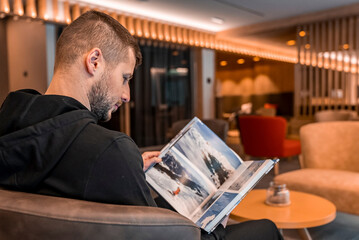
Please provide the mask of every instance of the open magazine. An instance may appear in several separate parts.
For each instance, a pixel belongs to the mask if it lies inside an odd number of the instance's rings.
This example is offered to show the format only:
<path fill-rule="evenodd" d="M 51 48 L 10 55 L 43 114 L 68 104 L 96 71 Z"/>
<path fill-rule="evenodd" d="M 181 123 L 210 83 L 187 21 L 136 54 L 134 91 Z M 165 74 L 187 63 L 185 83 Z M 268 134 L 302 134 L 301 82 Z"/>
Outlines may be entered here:
<path fill-rule="evenodd" d="M 146 171 L 146 178 L 148 182 L 154 189 L 161 196 L 178 212 L 191 220 L 201 228 L 208 232 L 213 231 L 265 174 L 269 172 L 272 168 L 279 160 L 266 160 L 244 161 L 232 150 L 214 133 L 195 116 L 161 151 L 160 157 L 164 161 L 153 166 Z"/>

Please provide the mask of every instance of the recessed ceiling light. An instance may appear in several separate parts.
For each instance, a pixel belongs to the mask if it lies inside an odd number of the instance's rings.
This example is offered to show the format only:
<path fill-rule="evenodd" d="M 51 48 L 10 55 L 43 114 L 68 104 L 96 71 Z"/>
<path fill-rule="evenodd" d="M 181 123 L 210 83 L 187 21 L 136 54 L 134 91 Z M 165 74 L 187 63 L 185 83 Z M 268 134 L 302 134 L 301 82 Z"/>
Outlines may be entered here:
<path fill-rule="evenodd" d="M 296 44 L 296 41 L 294 40 L 289 40 L 289 42 L 288 40 L 286 44 L 289 46 L 292 46 Z"/>
<path fill-rule="evenodd" d="M 238 65 L 239 64 L 244 64 L 245 63 L 245 59 L 241 59 L 243 58 L 237 60 Z"/>
<path fill-rule="evenodd" d="M 260 59 L 258 56 L 254 56 L 256 57 L 253 57 L 253 61 L 257 62 L 261 60 Z"/>
<path fill-rule="evenodd" d="M 226 66 L 227 65 L 227 61 L 220 61 L 220 65 L 222 66 Z"/>
<path fill-rule="evenodd" d="M 211 21 L 218 24 L 223 24 L 224 23 L 224 19 L 217 17 L 213 17 L 212 16 Z"/>
<path fill-rule="evenodd" d="M 306 36 L 306 32 L 304 31 L 300 31 L 299 34 L 300 37 L 302 37 Z"/>

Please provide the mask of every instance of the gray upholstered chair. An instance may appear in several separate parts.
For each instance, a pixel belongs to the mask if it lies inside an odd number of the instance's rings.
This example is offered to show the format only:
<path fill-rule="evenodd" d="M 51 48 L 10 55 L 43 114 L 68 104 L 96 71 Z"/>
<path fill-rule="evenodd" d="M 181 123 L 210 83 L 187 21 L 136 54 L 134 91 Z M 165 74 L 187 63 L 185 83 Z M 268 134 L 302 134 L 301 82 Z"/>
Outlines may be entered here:
<path fill-rule="evenodd" d="M 13 240 L 40 239 L 49 239 L 53 240 L 64 239 L 84 239 L 88 240 L 95 239 L 143 239 L 150 240 L 169 239 L 173 240 L 180 239 L 200 239 L 200 232 L 199 228 L 186 218 L 176 213 L 166 209 L 151 207 L 130 206 L 107 204 L 33 194 L 0 189 L 0 239 Z"/>

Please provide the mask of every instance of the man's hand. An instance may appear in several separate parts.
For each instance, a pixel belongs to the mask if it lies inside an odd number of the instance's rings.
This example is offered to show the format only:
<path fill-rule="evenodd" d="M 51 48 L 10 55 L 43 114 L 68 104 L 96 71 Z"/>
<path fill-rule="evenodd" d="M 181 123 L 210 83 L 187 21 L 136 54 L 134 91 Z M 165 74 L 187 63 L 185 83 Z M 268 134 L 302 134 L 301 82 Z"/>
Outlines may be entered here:
<path fill-rule="evenodd" d="M 143 170 L 145 171 L 152 165 L 156 163 L 158 163 L 162 161 L 162 159 L 158 157 L 160 153 L 159 151 L 153 151 L 149 152 L 144 152 L 142 155 L 144 165 Z"/>

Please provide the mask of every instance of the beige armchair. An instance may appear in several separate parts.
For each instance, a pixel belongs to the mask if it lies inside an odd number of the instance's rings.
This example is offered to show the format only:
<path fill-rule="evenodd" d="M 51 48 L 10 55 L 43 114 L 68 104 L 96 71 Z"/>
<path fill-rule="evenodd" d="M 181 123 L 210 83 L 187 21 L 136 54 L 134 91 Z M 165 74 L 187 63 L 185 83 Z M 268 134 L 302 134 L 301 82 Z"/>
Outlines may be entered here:
<path fill-rule="evenodd" d="M 200 229 L 189 220 L 178 214 L 166 209 L 151 207 L 130 206 L 107 204 L 33 194 L 0 189 L 0 239 L 12 240 L 23 239 L 48 239 L 52 240 L 65 239 L 84 239 L 88 240 L 95 239 L 151 239 L 155 240 L 162 239 L 200 239 Z"/>
<path fill-rule="evenodd" d="M 355 214 L 359 215 L 359 122 L 353 121 L 336 121 L 332 122 L 325 122 L 313 123 L 303 126 L 300 131 L 300 135 L 302 151 L 301 165 L 301 169 L 281 174 L 275 177 L 275 181 L 281 183 L 286 183 L 289 189 L 306 192 L 318 195 L 328 199 L 334 203 L 339 211 Z"/>

